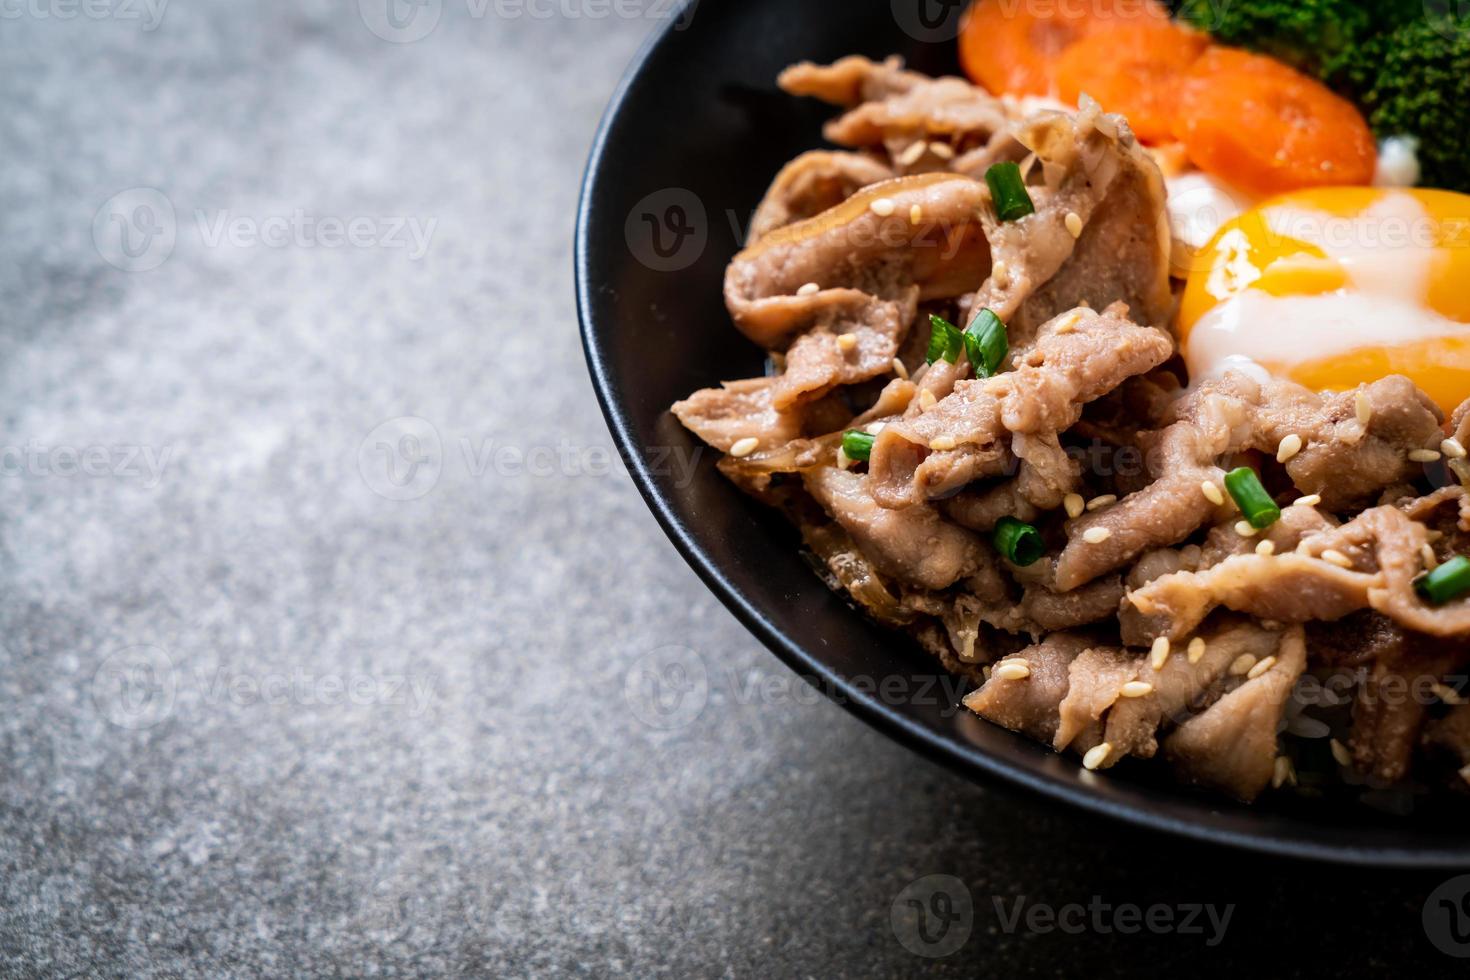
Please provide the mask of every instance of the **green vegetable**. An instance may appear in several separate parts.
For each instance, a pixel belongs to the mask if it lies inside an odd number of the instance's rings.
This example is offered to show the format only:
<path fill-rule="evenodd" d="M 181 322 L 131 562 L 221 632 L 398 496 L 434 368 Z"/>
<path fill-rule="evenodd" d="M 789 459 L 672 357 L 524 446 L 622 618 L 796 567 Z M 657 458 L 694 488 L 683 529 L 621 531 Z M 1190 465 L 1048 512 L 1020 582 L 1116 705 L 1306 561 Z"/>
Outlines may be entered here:
<path fill-rule="evenodd" d="M 1470 192 L 1470 89 L 1470 11 L 1455 17 L 1426 18 L 1422 12 L 1392 31 L 1367 41 L 1349 62 L 1339 68 L 1333 81 L 1358 102 L 1375 133 L 1380 137 L 1407 136 L 1417 139 L 1422 185 Z M 1428 0 L 1431 11 L 1436 0 Z"/>
<path fill-rule="evenodd" d="M 1006 326 L 993 311 L 984 308 L 964 332 L 964 340 L 968 357 L 975 370 L 977 377 L 984 378 L 992 377 L 999 369 L 1009 352 L 1008 338 Z"/>
<path fill-rule="evenodd" d="M 963 335 L 958 328 L 948 321 L 936 315 L 930 315 L 931 335 L 927 355 L 927 363 L 932 364 L 941 359 L 954 364 L 965 344 Z"/>
<path fill-rule="evenodd" d="M 846 430 L 843 435 L 841 445 L 844 454 L 850 459 L 856 461 L 869 461 L 875 439 L 874 435 L 858 430 Z"/>
<path fill-rule="evenodd" d="M 1269 55 L 1317 77 L 1330 77 L 1368 39 L 1423 13 L 1423 0 L 1184 0 L 1176 4 L 1178 17 L 1211 34 L 1217 41 Z"/>
<path fill-rule="evenodd" d="M 1045 554 L 1045 545 L 1041 535 L 1037 528 L 1011 517 L 1003 517 L 997 524 L 994 531 L 993 542 L 998 552 L 1009 561 L 1019 567 L 1026 567 L 1038 561 Z"/>
<path fill-rule="evenodd" d="M 1025 186 L 1018 164 L 1012 161 L 1005 161 L 993 165 L 986 170 L 985 177 L 998 216 L 1002 222 L 1016 221 L 1035 212 L 1034 204 Z"/>
<path fill-rule="evenodd" d="M 1443 564 L 1420 580 L 1417 587 L 1421 594 L 1430 602 L 1437 605 L 1442 605 L 1470 591 L 1470 558 L 1458 556 Z"/>
<path fill-rule="evenodd" d="M 1230 472 L 1225 478 L 1226 489 L 1239 506 L 1247 522 L 1258 530 L 1268 528 L 1282 517 L 1281 510 L 1266 490 L 1256 472 L 1248 467 L 1241 467 Z"/>

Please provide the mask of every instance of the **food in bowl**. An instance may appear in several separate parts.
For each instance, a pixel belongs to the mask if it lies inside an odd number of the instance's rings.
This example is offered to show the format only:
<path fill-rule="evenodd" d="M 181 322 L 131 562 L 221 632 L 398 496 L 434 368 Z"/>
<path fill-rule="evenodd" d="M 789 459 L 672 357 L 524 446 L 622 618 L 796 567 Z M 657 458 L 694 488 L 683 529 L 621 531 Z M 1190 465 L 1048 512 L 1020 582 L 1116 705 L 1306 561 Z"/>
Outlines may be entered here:
<path fill-rule="evenodd" d="M 824 131 L 841 149 L 806 152 L 778 173 L 725 277 L 724 297 L 735 326 L 769 353 L 769 373 L 694 393 L 672 408 L 684 426 L 724 454 L 719 469 L 742 489 L 791 517 L 829 580 L 878 621 L 909 632 L 948 669 L 975 682 L 964 704 L 981 717 L 1075 755 L 1090 771 L 1157 758 L 1185 780 L 1250 801 L 1268 790 L 1312 790 L 1307 774 L 1323 758 L 1342 777 L 1377 786 L 1470 782 L 1470 715 L 1463 672 L 1470 663 L 1470 409 L 1459 349 L 1470 319 L 1451 226 L 1470 212 L 1464 195 L 1306 183 L 1279 196 L 1251 199 L 1197 244 L 1178 240 L 1159 150 L 1139 141 L 1128 121 L 1081 93 L 1076 108 L 992 93 L 959 78 L 935 78 L 855 56 L 828 66 L 797 64 L 779 79 L 788 94 L 820 98 L 844 110 Z M 1433 233 L 1399 245 L 1362 241 L 1391 219 Z"/>

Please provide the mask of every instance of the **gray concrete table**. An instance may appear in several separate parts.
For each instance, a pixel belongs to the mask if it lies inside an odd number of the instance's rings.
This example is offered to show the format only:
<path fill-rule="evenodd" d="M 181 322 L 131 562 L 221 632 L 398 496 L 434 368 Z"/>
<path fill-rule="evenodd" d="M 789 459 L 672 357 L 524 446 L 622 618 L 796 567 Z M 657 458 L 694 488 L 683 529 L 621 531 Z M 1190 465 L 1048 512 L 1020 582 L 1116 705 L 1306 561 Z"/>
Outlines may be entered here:
<path fill-rule="evenodd" d="M 0 10 L 0 65 L 8 107 L 0 116 L 0 365 L 4 406 L 0 456 L 0 969 L 11 976 L 361 975 L 988 976 L 1220 972 L 1284 942 L 1300 962 L 1267 959 L 1276 975 L 1450 967 L 1419 926 L 1422 902 L 1442 876 L 1367 875 L 1244 858 L 1141 835 L 957 779 L 881 738 L 831 705 L 781 692 L 784 670 L 709 596 L 666 543 L 612 455 L 576 343 L 568 245 L 577 185 L 592 132 L 615 81 L 654 21 L 592 17 L 596 4 L 528 7 L 429 0 L 438 21 L 386 20 L 382 3 L 8 0 Z M 694 647 L 712 667 L 705 710 L 671 730 L 623 696 L 640 657 L 669 643 Z M 1221 945 L 1180 930 L 1122 933 L 1116 906 L 1235 905 Z M 914 909 L 947 912 L 914 882 L 941 873 L 963 882 L 970 919 L 913 921 Z M 1071 936 L 1029 909 L 1111 905 Z"/>

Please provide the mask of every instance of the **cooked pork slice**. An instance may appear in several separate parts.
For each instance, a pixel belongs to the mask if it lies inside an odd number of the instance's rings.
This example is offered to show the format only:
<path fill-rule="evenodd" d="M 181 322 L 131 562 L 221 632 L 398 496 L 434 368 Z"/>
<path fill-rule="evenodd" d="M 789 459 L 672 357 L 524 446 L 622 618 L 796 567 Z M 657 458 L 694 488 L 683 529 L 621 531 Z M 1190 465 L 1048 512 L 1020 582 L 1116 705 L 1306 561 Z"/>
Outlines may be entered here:
<path fill-rule="evenodd" d="M 921 505 L 896 512 L 879 506 L 870 496 L 867 476 L 831 468 L 822 468 L 803 473 L 803 482 L 808 492 L 852 537 L 856 544 L 882 574 L 918 588 L 943 590 L 976 570 L 984 546 L 974 534 L 943 519 L 935 508 Z"/>
<path fill-rule="evenodd" d="M 1031 348 L 1017 359 L 1013 370 L 990 379 L 954 382 L 954 392 L 927 411 L 886 427 L 874 445 L 871 462 L 875 496 L 884 506 L 900 507 L 949 493 L 974 480 L 1001 474 L 1016 447 L 1014 435 L 1029 437 L 1020 447 L 1052 468 L 1068 466 L 1064 454 L 1058 455 L 1057 436 L 1076 422 L 1085 405 L 1117 387 L 1126 378 L 1152 369 L 1173 355 L 1172 341 L 1160 331 L 1130 322 L 1119 306 L 1100 313 L 1084 309 L 1065 314 L 1042 327 Z M 1055 484 L 1066 479 L 1065 475 L 1033 476 L 1032 492 L 1043 498 L 1054 496 Z M 1033 499 L 1038 507 L 1056 506 L 1056 500 Z"/>
<path fill-rule="evenodd" d="M 874 298 L 887 301 L 908 300 L 917 285 L 920 300 L 955 298 L 970 291 L 990 273 L 990 255 L 979 213 L 990 197 L 986 185 L 966 177 L 939 173 L 900 178 L 867 186 L 839 205 L 805 221 L 774 230 L 738 254 L 727 268 L 724 299 L 738 329 L 766 349 L 778 349 L 831 313 L 833 305 L 846 310 Z"/>
<path fill-rule="evenodd" d="M 983 215 L 997 270 L 976 295 L 975 307 L 992 309 L 1009 327 L 1013 347 L 1026 347 L 1039 326 L 1064 311 L 1085 305 L 1100 309 L 1122 301 L 1137 322 L 1164 328 L 1174 307 L 1168 272 L 1171 240 L 1165 208 L 1165 185 L 1155 162 L 1133 137 L 1121 117 L 1103 114 L 1094 102 L 1077 114 L 1037 113 L 1016 130 L 1016 138 L 1035 154 L 1036 178 L 1029 189 L 1037 211 L 1015 222 L 1000 222 L 989 207 Z M 1080 238 L 1071 232 L 1081 223 Z"/>
<path fill-rule="evenodd" d="M 1082 588 L 1066 593 L 1058 593 L 1048 588 L 1036 586 L 1026 588 L 1021 601 L 1014 609 L 1006 610 L 991 624 L 1012 632 L 1027 632 L 1037 635 L 1051 631 L 1071 629 L 1108 620 L 1116 616 L 1125 591 L 1120 576 L 1110 579 L 1100 579 Z"/>
<path fill-rule="evenodd" d="M 782 446 L 800 436 L 803 418 L 799 412 L 776 409 L 774 402 L 777 378 L 757 378 L 743 381 L 728 382 L 720 388 L 701 390 L 673 406 L 672 411 L 682 424 L 706 443 L 727 454 L 734 445 L 748 438 L 755 438 L 761 448 L 770 449 Z"/>
<path fill-rule="evenodd" d="M 1463 671 L 1470 658 L 1470 646 L 1464 638 L 1447 641 L 1406 632 L 1401 643 L 1374 661 L 1359 687 L 1353 707 L 1353 725 L 1348 744 L 1355 768 L 1385 783 L 1396 782 L 1408 774 L 1414 754 L 1429 716 L 1429 708 L 1447 689 L 1444 680 Z"/>
<path fill-rule="evenodd" d="M 1087 635 L 1059 632 L 1049 636 L 1043 641 L 997 663 L 985 685 L 964 699 L 965 706 L 987 720 L 1040 741 L 1051 743 L 1055 738 L 1059 722 L 1059 706 L 1068 693 L 1070 664 L 1094 642 Z M 1009 663 L 1024 663 L 1030 672 L 1023 679 L 1011 679 L 1001 667 Z"/>
<path fill-rule="evenodd" d="M 1083 754 L 1102 743 L 1104 729 L 1103 716 L 1122 696 L 1124 686 L 1135 679 L 1148 658 L 1120 648 L 1101 646 L 1087 649 L 1070 664 L 1068 693 L 1059 706 L 1060 721 L 1052 744 L 1058 752 L 1070 748 Z"/>
<path fill-rule="evenodd" d="M 828 66 L 803 61 L 784 70 L 778 78 L 778 84 L 787 94 L 816 98 L 834 105 L 850 108 L 867 101 L 874 101 L 912 90 L 933 80 L 928 76 L 903 69 L 903 60 L 896 55 L 878 63 L 862 56 L 847 56 Z"/>
<path fill-rule="evenodd" d="M 1222 485 L 1224 473 L 1217 462 L 1230 454 L 1250 450 L 1275 454 L 1281 442 L 1293 433 L 1302 436 L 1305 447 L 1285 465 L 1301 494 L 1321 494 L 1323 510 L 1348 509 L 1377 499 L 1385 489 L 1407 482 L 1423 466 L 1408 459 L 1412 451 L 1436 442 L 1440 416 L 1431 402 L 1403 390 L 1406 379 L 1392 376 L 1353 392 L 1322 396 L 1287 381 L 1261 384 L 1235 371 L 1222 378 L 1204 383 L 1176 404 L 1176 421 L 1150 438 L 1149 468 L 1156 481 L 1110 508 L 1085 516 L 1069 525 L 1069 544 L 1059 559 L 1058 587 L 1074 587 L 1127 564 L 1145 552 L 1181 542 L 1219 511 L 1201 494 L 1202 482 Z M 1360 394 L 1368 421 L 1366 427 L 1356 413 Z M 1093 529 L 1102 542 L 1086 540 Z"/>
<path fill-rule="evenodd" d="M 1220 692 L 1219 688 L 1230 667 L 1246 654 L 1258 662 L 1275 653 L 1281 638 L 1279 633 L 1265 629 L 1255 622 L 1227 618 L 1199 636 L 1205 646 L 1197 653 L 1187 644 L 1180 644 L 1164 661 L 1161 669 L 1154 669 L 1152 660 L 1140 666 L 1135 679 L 1150 685 L 1153 690 L 1141 696 L 1120 699 L 1108 714 L 1104 738 L 1113 748 L 1108 757 L 1115 761 L 1129 755 L 1150 758 L 1157 753 L 1160 728 L 1171 729 L 1185 721 L 1191 712 L 1204 709 Z"/>
<path fill-rule="evenodd" d="M 754 215 L 749 240 L 753 243 L 775 230 L 815 216 L 842 203 L 863 187 L 892 178 L 896 175 L 888 166 L 871 156 L 847 152 L 812 151 L 799 156 L 784 167 L 772 184 Z"/>
<path fill-rule="evenodd" d="M 1028 523 L 1035 521 L 1042 512 L 1022 496 L 1016 481 L 1008 481 L 983 489 L 965 490 L 941 503 L 941 508 L 950 519 L 970 529 L 986 533 L 991 533 L 1002 518 L 1009 517 Z"/>
<path fill-rule="evenodd" d="M 857 547 L 848 533 L 837 523 L 802 526 L 803 541 L 823 563 L 834 585 L 846 591 L 850 597 L 881 622 L 896 626 L 908 625 L 916 618 L 887 587 L 871 563 Z"/>
<path fill-rule="evenodd" d="M 894 302 L 868 297 L 860 303 L 828 306 L 809 330 L 794 341 L 786 354 L 785 369 L 777 378 L 772 394 L 773 406 L 779 410 L 788 410 L 801 403 L 820 398 L 837 386 L 855 384 L 891 373 L 893 360 L 916 314 L 917 288 L 912 288 L 907 295 Z"/>
<path fill-rule="evenodd" d="M 1226 695 L 1201 714 L 1184 723 L 1163 741 L 1164 752 L 1183 779 L 1229 793 L 1248 803 L 1271 783 L 1278 751 L 1278 734 L 1292 691 L 1306 664 L 1306 649 L 1303 628 L 1294 625 L 1283 634 L 1271 666 Z"/>

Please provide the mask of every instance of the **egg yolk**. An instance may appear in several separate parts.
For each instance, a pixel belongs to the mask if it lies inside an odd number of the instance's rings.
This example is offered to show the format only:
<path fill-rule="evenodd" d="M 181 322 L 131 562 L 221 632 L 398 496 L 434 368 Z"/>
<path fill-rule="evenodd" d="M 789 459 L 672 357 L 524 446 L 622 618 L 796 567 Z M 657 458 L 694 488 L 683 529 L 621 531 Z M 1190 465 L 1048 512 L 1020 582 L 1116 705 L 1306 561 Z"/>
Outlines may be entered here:
<path fill-rule="evenodd" d="M 1225 223 L 1190 263 L 1178 324 L 1182 348 L 1193 378 L 1200 378 L 1247 364 L 1320 391 L 1347 390 L 1392 374 L 1405 374 L 1449 413 L 1470 395 L 1470 196 L 1439 190 L 1383 190 L 1371 188 L 1324 188 L 1273 198 Z"/>

